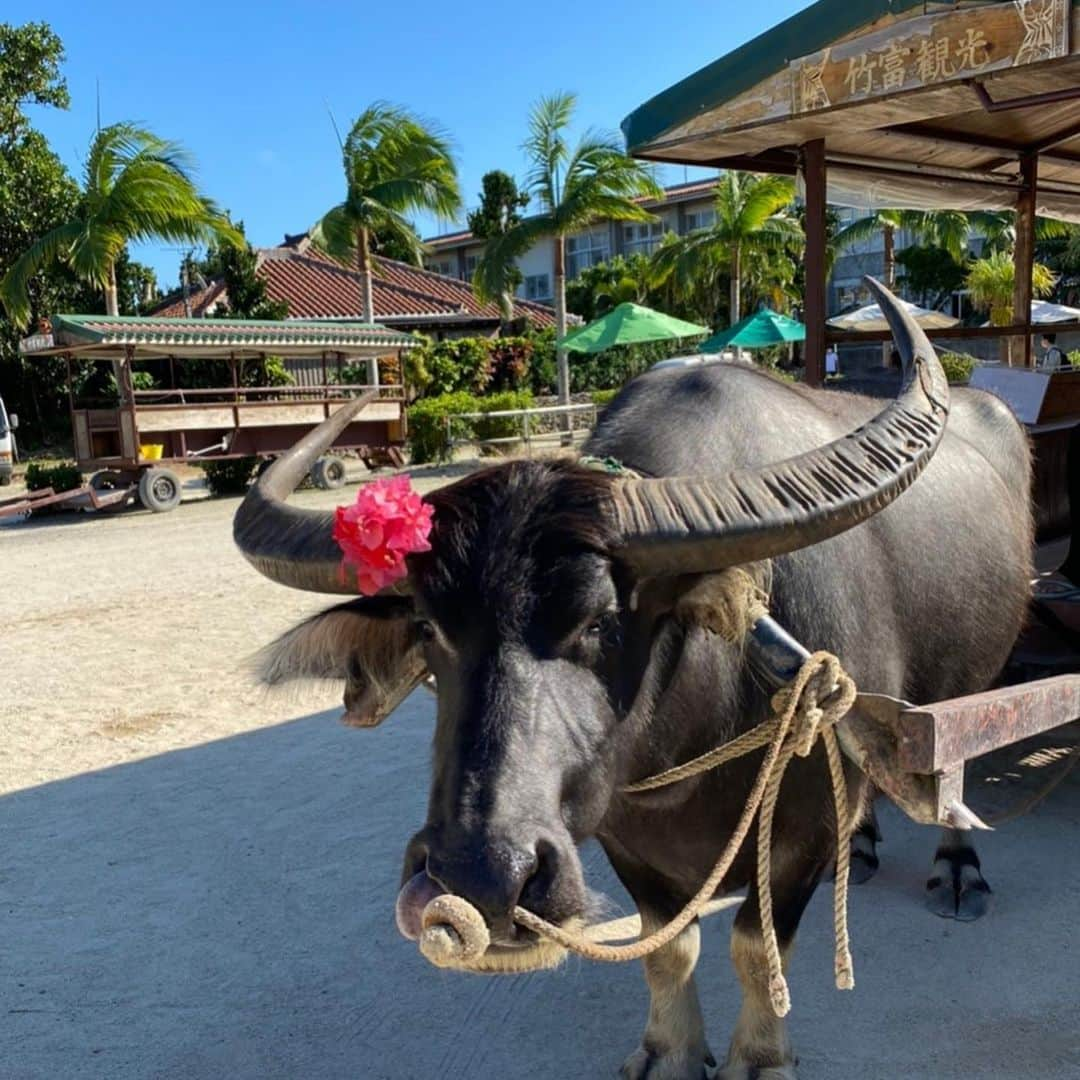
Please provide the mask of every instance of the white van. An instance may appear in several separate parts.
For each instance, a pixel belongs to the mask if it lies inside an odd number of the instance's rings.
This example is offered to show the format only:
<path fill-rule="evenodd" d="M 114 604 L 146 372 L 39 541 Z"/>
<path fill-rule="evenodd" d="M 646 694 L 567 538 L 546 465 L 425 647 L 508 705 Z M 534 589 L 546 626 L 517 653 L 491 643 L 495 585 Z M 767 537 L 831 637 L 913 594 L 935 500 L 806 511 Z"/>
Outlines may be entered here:
<path fill-rule="evenodd" d="M 18 417 L 14 414 L 8 414 L 2 398 L 0 398 L 0 485 L 10 485 L 14 466 L 17 457 L 16 444 L 14 433 L 18 426 Z"/>

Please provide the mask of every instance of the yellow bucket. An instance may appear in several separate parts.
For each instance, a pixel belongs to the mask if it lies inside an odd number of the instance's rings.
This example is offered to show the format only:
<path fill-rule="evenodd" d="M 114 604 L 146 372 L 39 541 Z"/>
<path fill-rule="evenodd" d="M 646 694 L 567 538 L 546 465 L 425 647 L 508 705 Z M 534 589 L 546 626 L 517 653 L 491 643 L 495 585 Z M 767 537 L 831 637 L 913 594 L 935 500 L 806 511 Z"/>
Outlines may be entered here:
<path fill-rule="evenodd" d="M 164 444 L 140 444 L 140 457 L 144 460 L 157 461 L 162 459 L 164 448 Z"/>

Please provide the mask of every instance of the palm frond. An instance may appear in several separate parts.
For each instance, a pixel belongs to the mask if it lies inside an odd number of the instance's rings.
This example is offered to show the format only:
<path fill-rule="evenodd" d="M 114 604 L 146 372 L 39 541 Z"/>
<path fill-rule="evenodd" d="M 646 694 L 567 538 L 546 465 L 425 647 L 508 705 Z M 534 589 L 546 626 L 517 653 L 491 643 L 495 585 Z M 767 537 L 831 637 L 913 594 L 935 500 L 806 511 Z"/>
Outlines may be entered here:
<path fill-rule="evenodd" d="M 0 283 L 0 301 L 3 305 L 11 322 L 22 329 L 28 324 L 32 314 L 29 295 L 30 281 L 45 264 L 57 261 L 67 263 L 72 245 L 77 238 L 81 228 L 81 222 L 73 221 L 54 228 L 37 239 L 13 263 Z"/>
<path fill-rule="evenodd" d="M 566 163 L 569 152 L 565 132 L 571 120 L 577 101 L 576 95 L 569 92 L 562 92 L 540 99 L 532 108 L 529 119 L 529 133 L 522 147 L 532 163 L 525 181 L 525 188 L 536 197 L 545 209 L 554 208 L 561 199 L 559 173 Z"/>
<path fill-rule="evenodd" d="M 555 221 L 551 214 L 542 214 L 523 219 L 504 233 L 493 236 L 487 240 L 472 281 L 474 292 L 481 301 L 493 300 L 506 291 L 517 259 L 542 239 L 555 233 Z"/>

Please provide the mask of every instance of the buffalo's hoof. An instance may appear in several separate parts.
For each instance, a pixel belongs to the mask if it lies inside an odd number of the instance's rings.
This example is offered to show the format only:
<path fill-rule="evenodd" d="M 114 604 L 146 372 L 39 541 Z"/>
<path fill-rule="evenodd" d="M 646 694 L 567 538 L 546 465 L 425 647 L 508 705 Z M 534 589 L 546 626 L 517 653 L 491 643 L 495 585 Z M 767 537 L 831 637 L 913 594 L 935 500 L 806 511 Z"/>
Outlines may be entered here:
<path fill-rule="evenodd" d="M 798 1080 L 795 1063 L 776 1066 L 755 1066 L 743 1064 L 728 1064 L 716 1074 L 716 1080 Z"/>
<path fill-rule="evenodd" d="M 664 1053 L 652 1050 L 643 1045 L 627 1058 L 620 1070 L 620 1077 L 624 1080 L 706 1080 L 706 1066 L 715 1066 L 715 1060 L 707 1047 Z"/>
<path fill-rule="evenodd" d="M 974 921 L 984 916 L 989 909 L 991 890 L 977 866 L 969 862 L 959 864 L 945 857 L 936 861 L 933 874 L 926 884 L 926 905 L 931 912 L 942 917 L 965 921 Z"/>
<path fill-rule="evenodd" d="M 851 840 L 849 879 L 852 884 L 860 885 L 870 880 L 878 871 L 880 864 L 876 851 L 876 841 L 873 835 L 866 831 L 860 830 L 854 834 Z"/>

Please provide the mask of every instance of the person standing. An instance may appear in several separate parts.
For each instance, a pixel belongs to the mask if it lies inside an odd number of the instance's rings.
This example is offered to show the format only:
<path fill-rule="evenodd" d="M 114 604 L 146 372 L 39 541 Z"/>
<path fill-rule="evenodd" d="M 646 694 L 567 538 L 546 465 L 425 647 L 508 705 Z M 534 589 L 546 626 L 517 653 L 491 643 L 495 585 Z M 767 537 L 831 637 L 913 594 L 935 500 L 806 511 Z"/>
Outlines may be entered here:
<path fill-rule="evenodd" d="M 825 356 L 825 373 L 826 377 L 838 375 L 838 355 L 835 346 L 830 345 L 827 350 Z"/>
<path fill-rule="evenodd" d="M 1041 346 L 1045 350 L 1039 364 L 1039 370 L 1052 371 L 1062 368 L 1071 368 L 1071 364 L 1060 347 L 1056 346 L 1056 335 L 1052 333 L 1044 333 L 1041 338 Z"/>

